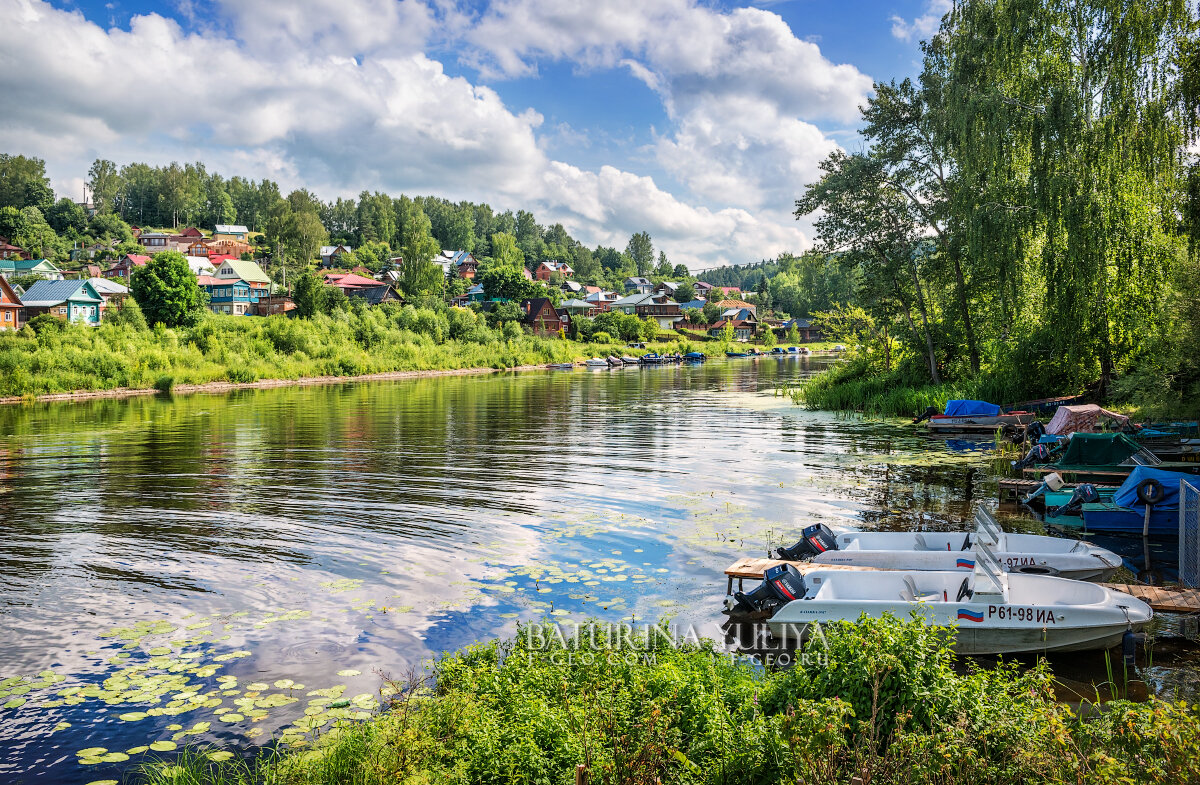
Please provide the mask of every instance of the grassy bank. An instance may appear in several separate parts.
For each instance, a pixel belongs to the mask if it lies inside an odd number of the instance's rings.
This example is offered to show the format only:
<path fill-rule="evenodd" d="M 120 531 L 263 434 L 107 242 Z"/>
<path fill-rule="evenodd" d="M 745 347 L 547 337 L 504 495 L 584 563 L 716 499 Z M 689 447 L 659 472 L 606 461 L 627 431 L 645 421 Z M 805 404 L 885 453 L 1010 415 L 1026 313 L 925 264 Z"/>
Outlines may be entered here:
<path fill-rule="evenodd" d="M 512 323 L 493 330 L 479 316 L 465 309 L 432 310 L 385 305 L 377 308 L 347 310 L 306 320 L 281 317 L 255 318 L 207 314 L 196 327 L 170 329 L 115 322 L 93 328 L 76 325 L 0 333 L 0 398 L 82 390 L 172 388 L 176 385 L 226 381 L 242 383 L 263 379 L 294 379 L 325 376 L 357 376 L 382 372 L 514 367 L 575 360 L 626 351 L 621 344 L 580 343 L 529 336 Z"/>
<path fill-rule="evenodd" d="M 447 655 L 436 664 L 428 688 L 400 691 L 387 711 L 371 721 L 334 727 L 295 749 L 278 748 L 246 763 L 197 750 L 176 761 L 150 766 L 144 773 L 150 783 L 210 783 L 214 785 L 349 783 L 574 783 L 577 765 L 585 766 L 591 783 L 733 783 L 846 782 L 857 774 L 874 783 L 1138 783 L 1195 782 L 1200 775 L 1200 713 L 1183 703 L 1113 701 L 1081 714 L 1054 699 L 1051 674 L 1043 667 L 956 668 L 947 630 L 912 621 L 880 620 L 826 627 L 826 649 L 812 651 L 813 663 L 770 673 L 701 644 L 672 649 L 662 637 L 633 636 L 638 647 L 606 648 L 607 629 L 596 627 L 592 642 L 585 627 L 580 645 L 565 649 L 550 636 L 521 631 L 516 638 Z"/>

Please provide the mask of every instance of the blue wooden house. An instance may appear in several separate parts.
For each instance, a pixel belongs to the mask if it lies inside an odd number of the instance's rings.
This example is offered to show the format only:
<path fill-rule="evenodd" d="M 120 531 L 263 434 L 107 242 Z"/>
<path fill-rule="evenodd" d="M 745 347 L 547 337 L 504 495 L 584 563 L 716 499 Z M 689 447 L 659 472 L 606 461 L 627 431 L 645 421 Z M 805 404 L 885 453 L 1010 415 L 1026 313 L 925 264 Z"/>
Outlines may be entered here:
<path fill-rule="evenodd" d="M 96 325 L 100 323 L 104 300 L 89 281 L 69 280 L 39 280 L 30 286 L 21 298 L 28 318 L 47 313 L 61 319 L 74 323 L 82 323 Z"/>
<path fill-rule="evenodd" d="M 220 278 L 209 276 L 198 276 L 197 281 L 209 296 L 208 309 L 214 313 L 236 315 L 256 314 L 259 301 L 270 296 L 270 285 L 262 282 L 249 282 L 240 278 Z"/>

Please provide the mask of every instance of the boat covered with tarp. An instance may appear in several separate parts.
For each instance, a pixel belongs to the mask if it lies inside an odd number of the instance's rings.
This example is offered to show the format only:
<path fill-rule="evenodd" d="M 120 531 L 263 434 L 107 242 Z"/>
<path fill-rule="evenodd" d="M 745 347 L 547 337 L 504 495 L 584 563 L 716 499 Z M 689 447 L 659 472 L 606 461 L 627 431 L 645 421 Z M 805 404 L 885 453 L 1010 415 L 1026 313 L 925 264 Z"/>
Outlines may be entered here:
<path fill-rule="evenodd" d="M 1200 462 L 1164 462 L 1154 453 L 1130 435 L 1122 433 L 1093 433 L 1075 432 L 1063 446 L 1055 461 L 1043 463 L 1033 458 L 1033 451 L 1017 464 L 1027 474 L 1040 475 L 1052 472 L 1075 482 L 1105 482 L 1113 484 L 1124 480 L 1137 466 L 1149 466 L 1170 471 L 1193 473 L 1200 471 Z M 1047 445 L 1035 445 L 1035 450 Z"/>
<path fill-rule="evenodd" d="M 1108 500 L 1100 495 L 1093 501 L 1081 504 L 1074 518 L 1059 513 L 1054 515 L 1047 513 L 1047 522 L 1068 527 L 1083 527 L 1088 531 L 1161 537 L 1178 537 L 1179 531 L 1180 495 L 1182 481 L 1200 489 L 1200 478 L 1193 474 L 1166 470 L 1156 467 L 1136 466 Z"/>
<path fill-rule="evenodd" d="M 929 430 L 942 432 L 951 431 L 992 430 L 1000 427 L 1011 426 L 1023 427 L 1034 421 L 1035 416 L 1032 412 L 1022 411 L 1004 411 L 1000 406 L 985 401 L 965 399 L 955 399 L 947 402 L 943 413 L 938 414 L 936 408 L 932 407 L 914 419 L 914 424 L 927 420 Z"/>
<path fill-rule="evenodd" d="M 1114 424 L 1120 429 L 1126 429 L 1130 427 L 1129 417 L 1104 409 L 1096 404 L 1060 405 L 1045 429 L 1045 433 L 1055 436 L 1064 436 L 1079 432 L 1091 433 L 1095 431 L 1102 418 Z"/>

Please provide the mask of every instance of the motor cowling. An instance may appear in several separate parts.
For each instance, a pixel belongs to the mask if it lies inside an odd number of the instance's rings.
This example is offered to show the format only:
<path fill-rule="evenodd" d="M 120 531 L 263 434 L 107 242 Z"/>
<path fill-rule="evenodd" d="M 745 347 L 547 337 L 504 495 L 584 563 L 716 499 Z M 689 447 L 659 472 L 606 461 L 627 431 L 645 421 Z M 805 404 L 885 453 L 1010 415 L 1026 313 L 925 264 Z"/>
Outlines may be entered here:
<path fill-rule="evenodd" d="M 1095 485 L 1088 483 L 1084 483 L 1077 486 L 1066 504 L 1060 506 L 1047 509 L 1046 513 L 1048 517 L 1055 517 L 1080 511 L 1084 504 L 1097 502 L 1100 497 Z"/>
<path fill-rule="evenodd" d="M 794 566 L 787 564 L 772 566 L 764 571 L 763 582 L 750 592 L 735 592 L 734 599 L 738 609 L 748 612 L 767 610 L 804 597 L 807 590 L 803 576 Z"/>
<path fill-rule="evenodd" d="M 800 541 L 790 548 L 780 546 L 776 552 L 780 559 L 790 561 L 798 561 L 807 559 L 827 551 L 837 549 L 835 536 L 831 530 L 823 524 L 815 524 L 803 529 Z"/>
<path fill-rule="evenodd" d="M 1051 456 L 1049 448 L 1044 444 L 1035 444 L 1020 461 L 1012 463 L 1015 468 L 1022 469 L 1031 466 L 1036 463 L 1048 463 Z"/>
<path fill-rule="evenodd" d="M 939 410 L 936 407 L 930 406 L 922 413 L 913 418 L 913 424 L 918 424 L 934 416 L 939 414 Z"/>

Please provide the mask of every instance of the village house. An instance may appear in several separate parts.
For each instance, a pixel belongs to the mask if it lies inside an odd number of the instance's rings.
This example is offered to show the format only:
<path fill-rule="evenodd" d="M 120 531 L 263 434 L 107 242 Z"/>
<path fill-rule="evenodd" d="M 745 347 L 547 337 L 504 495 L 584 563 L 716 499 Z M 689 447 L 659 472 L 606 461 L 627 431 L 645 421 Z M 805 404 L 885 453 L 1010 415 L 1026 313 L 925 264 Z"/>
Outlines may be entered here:
<path fill-rule="evenodd" d="M 643 294 L 632 294 L 611 303 L 610 310 L 634 315 L 641 319 L 653 318 L 662 329 L 673 329 L 676 324 L 684 319 L 679 305 L 665 295 L 659 294 L 645 293 Z"/>
<path fill-rule="evenodd" d="M 444 250 L 433 261 L 441 266 L 445 275 L 454 275 L 467 280 L 473 280 L 477 274 L 479 264 L 475 257 L 470 252 L 463 250 Z"/>
<path fill-rule="evenodd" d="M 39 315 L 47 313 L 65 321 L 95 325 L 99 324 L 102 316 L 101 311 L 104 301 L 89 281 L 39 280 L 29 287 L 21 298 L 25 308 L 26 318 L 31 319 Z"/>
<path fill-rule="evenodd" d="M 276 295 L 263 298 L 261 298 L 257 304 L 256 314 L 259 316 L 267 316 L 280 314 L 285 315 L 294 316 L 297 307 L 294 301 L 290 297 L 282 295 Z"/>
<path fill-rule="evenodd" d="M 702 281 L 697 281 L 693 284 L 693 288 L 698 297 L 707 299 L 712 289 L 715 288 L 712 284 Z"/>
<path fill-rule="evenodd" d="M 560 315 L 549 298 L 536 298 L 522 301 L 520 306 L 523 313 L 522 323 L 538 335 L 549 335 L 558 334 L 566 325 L 566 321 Z"/>
<path fill-rule="evenodd" d="M 133 270 L 139 267 L 145 266 L 150 260 L 149 255 L 131 254 L 127 254 L 119 259 L 103 273 L 103 277 L 111 279 L 116 279 L 128 281 L 131 277 Z"/>
<path fill-rule="evenodd" d="M 571 299 L 561 302 L 557 308 L 560 313 L 565 313 L 568 317 L 583 316 L 591 316 L 595 315 L 593 304 L 579 299 Z"/>
<path fill-rule="evenodd" d="M 8 258 L 0 260 L 0 275 L 10 276 L 15 275 L 36 275 L 43 279 L 56 281 L 63 280 L 64 274 L 55 264 L 45 259 L 29 259 Z"/>
<path fill-rule="evenodd" d="M 597 314 L 609 311 L 612 304 L 620 299 L 620 296 L 615 292 L 606 291 L 598 287 L 589 286 L 583 299 L 591 305 L 593 309 L 593 314 Z"/>
<path fill-rule="evenodd" d="M 319 248 L 320 267 L 327 268 L 339 266 L 339 258 L 344 255 L 353 253 L 353 247 L 340 245 L 322 246 Z"/>
<path fill-rule="evenodd" d="M 215 268 L 209 258 L 204 256 L 191 256 L 189 255 L 185 257 L 190 270 L 197 275 L 213 275 L 215 272 Z"/>
<path fill-rule="evenodd" d="M 213 313 L 235 315 L 249 315 L 257 313 L 257 305 L 261 299 L 269 295 L 269 284 L 248 281 L 240 277 L 219 277 L 203 275 L 197 277 L 198 284 L 207 292 L 209 299 L 208 309 Z"/>
<path fill-rule="evenodd" d="M 252 285 L 257 284 L 261 287 L 270 288 L 271 280 L 258 264 L 252 261 L 233 259 L 224 259 L 216 269 L 215 277 L 227 279 L 240 279 Z"/>
<path fill-rule="evenodd" d="M 190 241 L 183 252 L 186 256 L 207 257 L 210 255 L 210 241 L 202 239 Z"/>
<path fill-rule="evenodd" d="M 723 315 L 731 309 L 747 310 L 753 314 L 757 315 L 756 306 L 743 300 L 737 299 L 723 299 L 716 302 L 716 304 L 721 310 Z"/>
<path fill-rule="evenodd" d="M 9 258 L 21 259 L 26 258 L 27 254 L 19 247 L 11 244 L 7 238 L 0 236 L 0 259 L 11 259 Z"/>
<path fill-rule="evenodd" d="M 142 232 L 136 238 L 138 243 L 151 255 L 158 252 L 168 250 L 168 243 L 172 236 L 162 232 Z"/>
<path fill-rule="evenodd" d="M 4 276 L 0 276 L 0 330 L 19 330 L 25 322 L 23 302 Z"/>
<path fill-rule="evenodd" d="M 624 284 L 625 291 L 628 293 L 645 294 L 652 292 L 654 285 L 649 279 L 642 277 L 631 277 L 625 279 Z"/>
<path fill-rule="evenodd" d="M 758 328 L 757 321 L 748 321 L 733 319 L 721 319 L 709 328 L 708 333 L 710 336 L 719 338 L 723 335 L 725 327 L 727 323 L 732 323 L 734 330 L 734 338 L 739 341 L 748 341 L 752 339 L 756 333 Z"/>
<path fill-rule="evenodd" d="M 824 335 L 820 328 L 813 325 L 811 320 L 798 318 L 789 321 L 785 321 L 781 326 L 782 331 L 789 332 L 793 326 L 795 327 L 801 342 L 811 342 L 824 340 Z"/>
<path fill-rule="evenodd" d="M 353 273 L 338 274 L 334 273 L 326 273 L 323 277 L 326 284 L 342 290 L 348 297 L 357 297 L 366 301 L 368 305 L 377 305 L 389 302 L 399 302 L 400 298 L 393 287 L 387 283 Z"/>
<path fill-rule="evenodd" d="M 673 297 L 680 285 L 678 282 L 662 281 L 652 289 L 652 293 L 659 294 L 665 294 L 671 297 Z"/>
<path fill-rule="evenodd" d="M 568 278 L 574 275 L 574 271 L 568 264 L 552 260 L 542 262 L 536 267 L 535 275 L 536 279 L 544 282 L 550 280 L 552 275 L 558 273 Z"/>
<path fill-rule="evenodd" d="M 188 227 L 179 232 L 179 236 L 188 238 L 194 240 L 202 239 L 204 236 L 202 231 L 194 227 Z"/>
<path fill-rule="evenodd" d="M 246 226 L 238 225 L 227 225 L 219 224 L 214 226 L 213 240 L 231 240 L 243 243 L 248 243 L 249 231 Z"/>
<path fill-rule="evenodd" d="M 119 283 L 96 276 L 88 278 L 87 282 L 91 284 L 93 288 L 103 301 L 100 310 L 101 322 L 109 308 L 119 309 L 129 293 L 129 288 Z"/>

